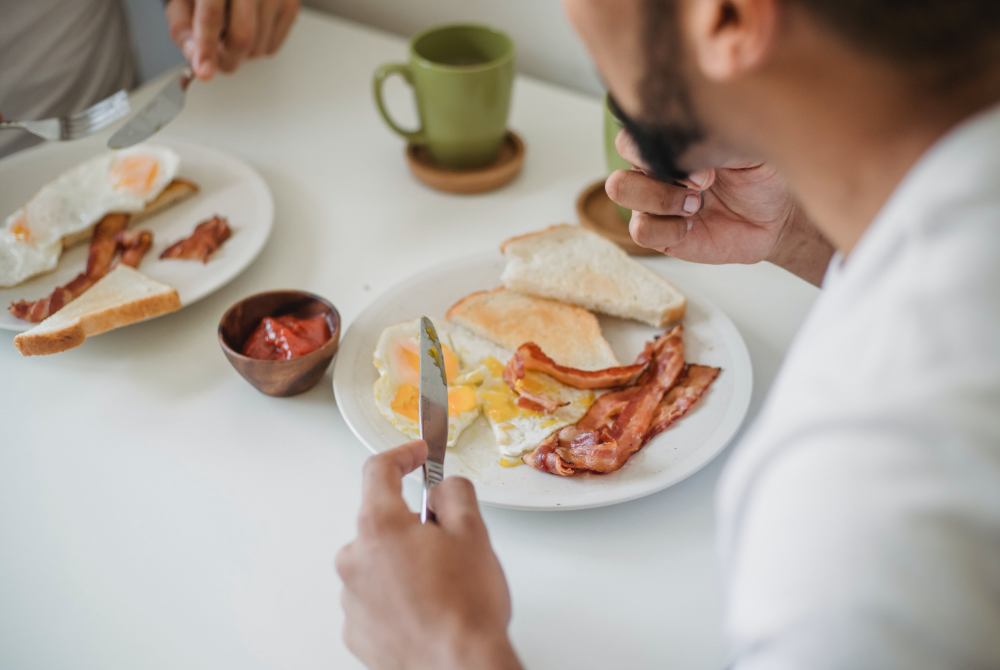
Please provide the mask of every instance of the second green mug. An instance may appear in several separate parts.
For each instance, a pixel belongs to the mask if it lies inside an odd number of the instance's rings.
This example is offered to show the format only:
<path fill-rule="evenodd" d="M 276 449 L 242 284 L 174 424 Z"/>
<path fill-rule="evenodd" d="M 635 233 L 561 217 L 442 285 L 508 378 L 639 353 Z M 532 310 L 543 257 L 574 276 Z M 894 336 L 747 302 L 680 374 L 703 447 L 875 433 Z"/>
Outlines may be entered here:
<path fill-rule="evenodd" d="M 374 74 L 374 96 L 380 112 L 390 128 L 412 144 L 426 147 L 433 162 L 448 168 L 469 169 L 484 167 L 496 160 L 505 140 L 514 74 L 514 44 L 511 38 L 502 32 L 488 27 L 475 25 L 451 25 L 429 29 L 411 39 L 409 62 L 382 65 Z M 416 131 L 407 131 L 393 121 L 383 102 L 382 89 L 385 78 L 398 73 L 413 87 L 420 124 Z"/>
<path fill-rule="evenodd" d="M 632 165 L 618 154 L 615 142 L 617 136 L 624 126 L 619 117 L 620 115 L 615 104 L 610 95 L 606 93 L 604 101 L 604 134 L 606 162 L 608 175 L 617 170 L 622 169 L 628 170 L 632 169 Z M 633 212 L 629 209 L 616 204 L 616 208 L 623 221 L 630 221 Z"/>

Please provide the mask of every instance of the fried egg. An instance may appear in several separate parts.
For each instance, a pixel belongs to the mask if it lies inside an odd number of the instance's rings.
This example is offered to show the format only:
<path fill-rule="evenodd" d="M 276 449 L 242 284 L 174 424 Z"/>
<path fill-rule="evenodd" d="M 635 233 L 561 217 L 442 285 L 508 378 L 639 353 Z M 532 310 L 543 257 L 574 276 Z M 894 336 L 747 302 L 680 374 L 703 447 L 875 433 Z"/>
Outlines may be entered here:
<path fill-rule="evenodd" d="M 381 413 L 399 431 L 410 437 L 419 438 L 419 372 L 420 368 L 419 343 L 419 318 L 388 327 L 382 332 L 374 353 L 374 364 L 380 375 L 374 386 L 375 403 Z M 469 382 L 461 371 L 459 359 L 454 352 L 446 323 L 433 320 L 441 342 L 449 388 L 448 392 L 449 410 L 447 446 L 453 447 L 461 434 L 479 415 L 479 405 L 475 386 Z"/>
<path fill-rule="evenodd" d="M 131 213 L 143 210 L 148 203 L 156 198 L 177 175 L 180 159 L 172 149 L 155 145 L 138 145 L 125 150 L 105 153 L 78 165 L 47 184 L 22 207 L 7 217 L 0 233 L 0 286 L 7 287 L 16 285 L 35 275 L 50 271 L 55 268 L 61 255 L 63 238 L 82 232 L 99 222 L 105 215 L 115 212 Z"/>
<path fill-rule="evenodd" d="M 516 403 L 518 398 L 503 379 L 504 366 L 512 354 L 458 326 L 452 325 L 451 340 L 466 370 L 465 381 L 477 384 L 477 397 L 483 413 L 492 431 L 504 465 L 516 464 L 522 455 L 534 448 L 555 431 L 580 420 L 594 402 L 595 392 L 569 387 L 542 373 L 529 370 L 521 382 L 532 391 L 543 393 L 566 403 L 550 415 L 519 407 Z"/>

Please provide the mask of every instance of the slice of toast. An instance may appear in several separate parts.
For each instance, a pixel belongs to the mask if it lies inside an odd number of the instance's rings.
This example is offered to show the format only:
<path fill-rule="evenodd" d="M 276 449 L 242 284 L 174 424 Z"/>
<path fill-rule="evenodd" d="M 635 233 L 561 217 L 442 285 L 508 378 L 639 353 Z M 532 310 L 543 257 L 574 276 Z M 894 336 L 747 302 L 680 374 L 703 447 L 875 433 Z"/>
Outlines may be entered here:
<path fill-rule="evenodd" d="M 506 288 L 523 293 L 558 300 L 610 315 L 641 321 L 657 327 L 683 319 L 687 301 L 675 287 L 630 257 L 615 244 L 576 225 L 562 224 L 534 233 L 513 238 L 503 243 L 500 248 L 508 261 L 501 278 Z"/>
<path fill-rule="evenodd" d="M 147 218 L 181 201 L 198 193 L 200 189 L 194 182 L 176 177 L 164 189 L 158 196 L 147 204 L 143 210 L 131 214 L 130 225 Z M 62 240 L 63 248 L 67 249 L 79 243 L 90 240 L 96 226 L 96 222 L 95 225 L 73 234 L 65 236 Z"/>
<path fill-rule="evenodd" d="M 14 337 L 14 343 L 23 356 L 52 354 L 80 346 L 87 337 L 180 309 L 181 305 L 177 291 L 171 287 L 153 280 L 127 265 L 119 264 L 116 267 L 75 300 L 31 329 Z"/>
<path fill-rule="evenodd" d="M 603 337 L 596 317 L 585 309 L 557 301 L 534 297 L 501 288 L 479 292 L 466 296 L 447 311 L 446 319 L 507 350 L 514 351 L 525 342 L 533 342 L 560 365 L 587 370 L 597 370 L 619 365 L 609 344 Z"/>

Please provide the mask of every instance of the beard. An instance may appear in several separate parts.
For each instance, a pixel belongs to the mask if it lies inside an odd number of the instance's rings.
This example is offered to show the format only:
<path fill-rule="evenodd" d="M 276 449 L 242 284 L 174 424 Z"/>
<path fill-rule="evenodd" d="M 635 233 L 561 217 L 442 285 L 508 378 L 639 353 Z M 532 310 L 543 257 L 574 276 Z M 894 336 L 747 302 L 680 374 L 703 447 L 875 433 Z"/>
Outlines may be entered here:
<path fill-rule="evenodd" d="M 667 182 L 676 182 L 686 179 L 689 171 L 682 167 L 683 158 L 693 146 L 702 141 L 706 135 L 691 117 L 681 122 L 649 123 L 636 120 L 624 114 L 611 97 L 612 112 L 616 115 L 637 145 L 643 160 L 655 178 Z"/>
<path fill-rule="evenodd" d="M 706 140 L 706 131 L 695 115 L 690 89 L 682 70 L 683 55 L 681 34 L 677 14 L 677 0 L 645 0 L 646 25 L 644 43 L 646 55 L 645 74 L 641 83 L 641 111 L 636 118 L 628 118 L 615 103 L 613 109 L 637 145 L 644 161 L 657 179 L 676 182 L 686 178 L 693 167 L 684 158 L 696 145 Z"/>

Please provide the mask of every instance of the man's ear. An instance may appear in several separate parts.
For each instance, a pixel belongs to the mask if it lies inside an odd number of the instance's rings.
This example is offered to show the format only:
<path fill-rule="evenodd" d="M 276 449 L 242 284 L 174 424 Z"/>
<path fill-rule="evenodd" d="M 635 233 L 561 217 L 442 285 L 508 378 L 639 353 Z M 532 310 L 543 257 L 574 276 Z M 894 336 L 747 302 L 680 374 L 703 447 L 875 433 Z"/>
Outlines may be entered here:
<path fill-rule="evenodd" d="M 723 81 L 732 80 L 759 67 L 766 58 L 776 36 L 779 0 L 689 0 L 684 24 L 700 71 L 708 80 Z"/>

